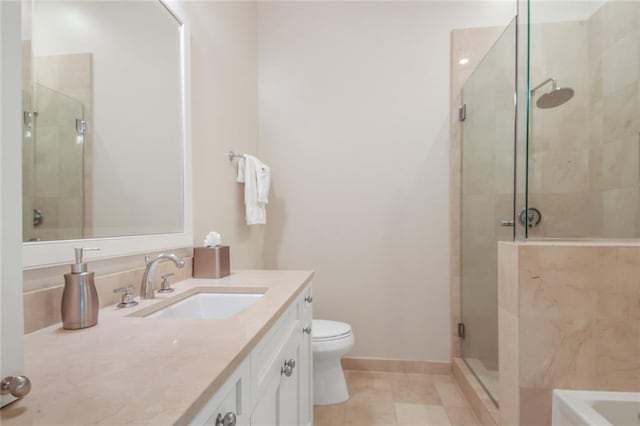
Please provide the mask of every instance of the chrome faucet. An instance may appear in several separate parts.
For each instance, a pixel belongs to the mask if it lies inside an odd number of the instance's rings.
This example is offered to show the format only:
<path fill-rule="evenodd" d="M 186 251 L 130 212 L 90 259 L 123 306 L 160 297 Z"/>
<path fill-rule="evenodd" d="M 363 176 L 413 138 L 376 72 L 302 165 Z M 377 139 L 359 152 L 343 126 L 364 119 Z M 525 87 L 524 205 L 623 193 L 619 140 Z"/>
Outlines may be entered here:
<path fill-rule="evenodd" d="M 171 260 L 179 268 L 184 267 L 185 263 L 183 259 L 174 254 L 159 254 L 154 260 L 150 260 L 149 256 L 145 256 L 146 268 L 142 279 L 140 293 L 141 299 L 153 299 L 155 295 L 153 287 L 153 281 L 158 264 L 164 261 Z"/>

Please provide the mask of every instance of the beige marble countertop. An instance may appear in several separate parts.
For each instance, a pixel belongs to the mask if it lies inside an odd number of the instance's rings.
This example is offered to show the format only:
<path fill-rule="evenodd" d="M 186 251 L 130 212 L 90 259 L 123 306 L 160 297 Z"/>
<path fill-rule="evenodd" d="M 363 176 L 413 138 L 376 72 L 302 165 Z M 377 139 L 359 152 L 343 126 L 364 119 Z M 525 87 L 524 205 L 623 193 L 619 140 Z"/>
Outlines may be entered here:
<path fill-rule="evenodd" d="M 188 279 L 174 285 L 176 292 L 166 295 L 156 294 L 156 299 L 142 301 L 134 308 L 118 309 L 114 306 L 101 309 L 97 327 L 67 332 L 58 324 L 25 336 L 25 374 L 32 380 L 32 390 L 28 396 L 5 407 L 0 411 L 2 425 L 141 424 L 182 424 L 187 422 L 213 395 L 314 275 L 312 271 L 239 271 L 221 279 Z M 266 289 L 264 296 L 248 308 L 227 319 L 169 319 L 130 317 L 133 313 L 197 287 Z"/>

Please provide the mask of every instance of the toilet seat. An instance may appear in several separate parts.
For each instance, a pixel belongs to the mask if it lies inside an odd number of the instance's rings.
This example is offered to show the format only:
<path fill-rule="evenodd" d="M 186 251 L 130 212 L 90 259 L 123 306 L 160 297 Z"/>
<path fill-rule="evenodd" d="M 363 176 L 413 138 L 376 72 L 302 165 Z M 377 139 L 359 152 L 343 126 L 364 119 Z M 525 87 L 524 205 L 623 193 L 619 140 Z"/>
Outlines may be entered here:
<path fill-rule="evenodd" d="M 312 320 L 312 342 L 316 343 L 325 342 L 330 342 L 338 340 L 348 339 L 352 334 L 352 330 L 350 325 L 342 322 L 326 320 Z"/>

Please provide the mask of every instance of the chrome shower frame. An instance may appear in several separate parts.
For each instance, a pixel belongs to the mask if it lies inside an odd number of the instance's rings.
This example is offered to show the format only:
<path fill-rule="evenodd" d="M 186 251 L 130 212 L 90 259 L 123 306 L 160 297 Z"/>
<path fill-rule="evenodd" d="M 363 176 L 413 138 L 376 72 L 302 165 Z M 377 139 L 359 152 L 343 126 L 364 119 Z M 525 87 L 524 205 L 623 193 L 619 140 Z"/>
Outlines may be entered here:
<path fill-rule="evenodd" d="M 533 96 L 537 90 L 541 88 L 550 82 L 552 82 L 552 87 L 551 91 L 554 91 L 558 89 L 557 79 L 554 77 L 550 78 L 549 78 L 535 87 L 530 90 L 531 97 L 532 96 Z"/>

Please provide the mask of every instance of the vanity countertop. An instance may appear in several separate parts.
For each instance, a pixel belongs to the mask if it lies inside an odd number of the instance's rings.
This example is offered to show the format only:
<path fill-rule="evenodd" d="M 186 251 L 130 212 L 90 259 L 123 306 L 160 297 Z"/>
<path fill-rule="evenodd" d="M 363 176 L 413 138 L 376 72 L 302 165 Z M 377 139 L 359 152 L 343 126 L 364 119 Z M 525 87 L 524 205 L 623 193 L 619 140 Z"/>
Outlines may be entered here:
<path fill-rule="evenodd" d="M 2 425 L 73 424 L 183 424 L 189 421 L 213 395 L 271 326 L 313 277 L 312 271 L 239 271 L 221 279 L 188 279 L 174 285 L 175 293 L 156 295 L 156 299 L 142 301 L 134 308 L 118 309 L 114 306 L 101 309 L 97 327 L 67 332 L 58 324 L 25 336 L 25 374 L 32 380 L 32 390 L 28 396 L 0 410 Z M 133 317 L 129 315 L 196 287 L 218 287 L 226 289 L 266 289 L 264 296 L 253 305 L 227 319 L 170 319 Z"/>

